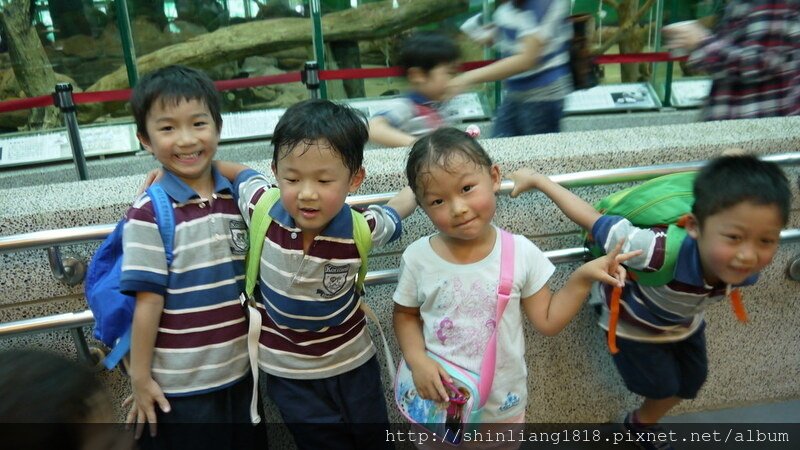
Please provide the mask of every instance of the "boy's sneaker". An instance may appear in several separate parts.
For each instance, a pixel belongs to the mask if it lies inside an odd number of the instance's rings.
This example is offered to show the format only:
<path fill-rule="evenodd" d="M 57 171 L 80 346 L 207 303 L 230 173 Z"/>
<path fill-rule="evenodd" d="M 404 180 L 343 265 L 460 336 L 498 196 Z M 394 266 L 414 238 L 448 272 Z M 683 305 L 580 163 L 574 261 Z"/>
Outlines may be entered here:
<path fill-rule="evenodd" d="M 658 438 L 670 436 L 665 428 L 657 424 L 647 425 L 634 422 L 632 416 L 634 412 L 629 412 L 624 418 L 622 424 L 623 431 L 630 433 L 629 439 L 631 439 L 633 444 L 644 450 L 675 450 L 669 440 L 658 440 Z"/>

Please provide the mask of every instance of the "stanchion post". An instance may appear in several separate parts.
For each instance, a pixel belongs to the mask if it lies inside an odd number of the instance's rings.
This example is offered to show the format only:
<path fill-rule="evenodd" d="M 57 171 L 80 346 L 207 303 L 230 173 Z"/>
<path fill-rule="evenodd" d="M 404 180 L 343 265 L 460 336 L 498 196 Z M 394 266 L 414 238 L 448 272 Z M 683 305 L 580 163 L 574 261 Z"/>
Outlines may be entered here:
<path fill-rule="evenodd" d="M 72 96 L 73 89 L 72 85 L 68 83 L 58 83 L 55 87 L 55 92 L 53 95 L 54 104 L 61 110 L 68 135 L 69 141 L 77 171 L 79 179 L 82 181 L 88 179 L 88 173 L 86 161 L 80 137 L 76 112 L 76 107 Z"/>
<path fill-rule="evenodd" d="M 305 84 L 310 94 L 312 99 L 316 99 L 320 98 L 319 91 L 320 87 L 319 68 L 317 61 L 307 61 L 301 74 L 301 80 L 303 84 Z"/>

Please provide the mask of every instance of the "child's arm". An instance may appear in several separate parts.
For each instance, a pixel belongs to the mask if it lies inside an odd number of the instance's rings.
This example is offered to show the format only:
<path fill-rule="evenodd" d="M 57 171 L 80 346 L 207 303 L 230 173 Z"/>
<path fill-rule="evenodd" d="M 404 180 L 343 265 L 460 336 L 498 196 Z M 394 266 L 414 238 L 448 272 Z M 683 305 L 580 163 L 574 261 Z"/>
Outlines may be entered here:
<path fill-rule="evenodd" d="M 151 371 L 153 352 L 164 303 L 164 297 L 158 294 L 149 292 L 137 292 L 132 327 L 130 374 L 136 415 L 129 414 L 128 419 L 132 418 L 136 424 L 136 437 L 140 437 L 145 423 L 150 423 L 150 435 L 155 437 L 157 420 L 153 404 L 157 403 L 162 411 L 166 413 L 170 412 L 170 405 L 163 393 L 160 386 L 153 380 Z"/>
<path fill-rule="evenodd" d="M 537 189 L 546 195 L 558 206 L 567 217 L 587 231 L 591 231 L 594 224 L 602 215 L 588 203 L 567 189 L 554 182 L 547 176 L 526 168 L 513 172 L 510 177 L 514 182 L 514 187 L 511 193 L 511 198 L 533 189 Z"/>
<path fill-rule="evenodd" d="M 227 161 L 220 161 L 218 160 L 213 163 L 219 173 L 225 178 L 231 181 L 235 181 L 238 175 L 245 170 L 249 169 L 249 167 L 241 164 Z"/>
<path fill-rule="evenodd" d="M 426 352 L 419 309 L 400 305 L 395 302 L 393 317 L 393 324 L 397 340 L 403 355 L 412 372 L 413 381 L 420 397 L 427 399 L 445 401 L 450 399 L 440 378 L 444 378 L 451 382 L 449 375 L 439 364 L 428 356 Z"/>
<path fill-rule="evenodd" d="M 369 120 L 369 140 L 380 145 L 387 147 L 405 147 L 410 146 L 416 141 L 415 137 L 394 127 L 384 117 L 378 116 Z"/>
<path fill-rule="evenodd" d="M 587 263 L 578 268 L 569 278 L 563 287 L 553 295 L 547 285 L 531 296 L 521 300 L 526 316 L 537 331 L 547 336 L 557 335 L 570 321 L 577 314 L 588 295 L 593 281 L 599 281 L 615 286 L 624 286 L 626 272 L 620 263 L 641 254 L 641 250 L 620 254 L 624 242 L 619 242 L 613 251 L 602 257 Z"/>
<path fill-rule="evenodd" d="M 404 219 L 413 213 L 416 208 L 417 204 L 415 196 L 412 190 L 408 185 L 387 202 L 386 206 L 393 208 L 398 214 L 401 220 Z"/>

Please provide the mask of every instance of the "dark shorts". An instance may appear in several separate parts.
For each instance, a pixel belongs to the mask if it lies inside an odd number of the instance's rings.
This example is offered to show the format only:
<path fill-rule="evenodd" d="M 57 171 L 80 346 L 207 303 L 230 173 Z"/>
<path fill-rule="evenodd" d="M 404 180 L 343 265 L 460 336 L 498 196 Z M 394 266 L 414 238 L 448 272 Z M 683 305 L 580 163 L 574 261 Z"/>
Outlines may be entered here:
<path fill-rule="evenodd" d="M 252 378 L 249 374 L 246 378 L 224 389 L 197 395 L 174 397 L 169 397 L 171 412 L 165 414 L 156 407 L 157 417 L 157 436 L 151 439 L 147 427 L 139 441 L 139 450 L 240 450 L 265 450 L 267 446 L 266 426 L 263 421 L 255 426 L 251 424 L 250 407 L 252 392 Z M 263 409 L 259 404 L 259 412 L 263 420 Z"/>
<path fill-rule="evenodd" d="M 651 399 L 662 399 L 673 397 L 688 399 L 695 398 L 706 380 L 708 371 L 708 364 L 705 335 L 705 323 L 695 333 L 682 341 L 667 343 L 647 343 L 634 341 L 617 337 L 617 345 L 620 351 L 613 356 L 613 360 L 628 389 L 635 393 Z"/>
<path fill-rule="evenodd" d="M 386 440 L 386 432 L 389 428 L 386 406 L 377 358 L 374 356 L 363 365 L 345 373 L 327 378 L 307 380 L 290 379 L 267 374 L 262 371 L 260 375 L 266 379 L 267 393 L 277 406 L 299 449 L 392 449 L 392 444 Z"/>

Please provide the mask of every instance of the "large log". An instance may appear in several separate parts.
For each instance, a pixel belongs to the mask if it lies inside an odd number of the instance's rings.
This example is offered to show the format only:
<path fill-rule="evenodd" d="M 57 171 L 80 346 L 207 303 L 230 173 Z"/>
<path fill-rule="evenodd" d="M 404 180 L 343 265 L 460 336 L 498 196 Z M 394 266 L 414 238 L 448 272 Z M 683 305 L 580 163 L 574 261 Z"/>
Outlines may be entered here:
<path fill-rule="evenodd" d="M 138 58 L 136 64 L 140 73 L 146 73 L 170 64 L 182 64 L 207 68 L 222 62 L 258 55 L 311 43 L 311 20 L 304 18 L 278 18 L 233 25 L 194 38 L 186 42 L 166 47 Z M 362 5 L 357 8 L 328 14 L 322 20 L 323 35 L 326 41 L 346 41 L 369 40 L 391 36 L 414 26 L 434 22 L 467 11 L 468 0 L 405 0 L 394 10 L 390 1 Z M 100 91 L 126 88 L 128 84 L 125 66 L 120 68 L 91 85 L 86 91 Z"/>

